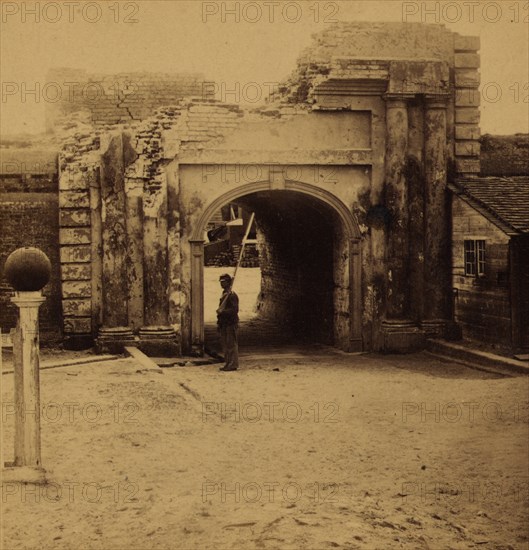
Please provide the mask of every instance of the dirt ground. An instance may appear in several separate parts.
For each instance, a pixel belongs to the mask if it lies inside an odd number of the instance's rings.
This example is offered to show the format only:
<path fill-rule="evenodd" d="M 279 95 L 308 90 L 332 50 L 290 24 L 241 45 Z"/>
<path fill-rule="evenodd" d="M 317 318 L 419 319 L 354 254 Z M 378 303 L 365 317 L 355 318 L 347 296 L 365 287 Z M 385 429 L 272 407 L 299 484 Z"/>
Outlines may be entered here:
<path fill-rule="evenodd" d="M 509 377 L 478 371 L 422 354 L 407 356 L 348 355 L 328 348 L 276 345 L 255 318 L 254 305 L 259 286 L 259 270 L 242 270 L 236 291 L 240 295 L 242 330 L 254 343 L 242 342 L 241 371 L 221 374 L 217 365 L 146 369 L 132 358 L 41 370 L 42 457 L 49 484 L 43 486 L 2 484 L 2 549 L 148 550 L 345 549 L 529 549 L 528 515 L 529 503 L 529 380 L 523 376 Z M 3 374 L 2 381 L 3 460 L 13 460 L 13 374 Z M 206 322 L 213 326 L 219 294 L 218 277 L 226 268 L 205 270 Z M 80 352 L 43 350 L 42 361 L 82 357 Z M 8 353 L 3 367 L 10 367 Z"/>
<path fill-rule="evenodd" d="M 42 401 L 42 456 L 49 483 L 41 488 L 4 483 L 2 498 L 3 548 L 10 549 L 326 549 L 418 549 L 528 549 L 528 379 L 523 377 L 502 377 L 440 361 L 425 354 L 406 357 L 344 354 L 316 347 L 305 352 L 243 355 L 241 371 L 221 374 L 216 365 L 145 370 L 131 358 L 41 371 Z M 2 415 L 5 461 L 13 458 L 12 374 L 2 375 Z"/>

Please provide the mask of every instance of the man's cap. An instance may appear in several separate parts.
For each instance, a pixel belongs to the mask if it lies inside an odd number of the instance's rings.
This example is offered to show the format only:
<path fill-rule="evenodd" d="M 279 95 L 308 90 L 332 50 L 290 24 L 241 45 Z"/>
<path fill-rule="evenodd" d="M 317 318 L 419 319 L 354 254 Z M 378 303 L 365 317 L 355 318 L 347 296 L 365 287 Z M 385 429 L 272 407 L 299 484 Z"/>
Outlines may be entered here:
<path fill-rule="evenodd" d="M 228 274 L 223 274 L 219 277 L 219 281 L 225 280 L 232 281 L 232 277 Z"/>

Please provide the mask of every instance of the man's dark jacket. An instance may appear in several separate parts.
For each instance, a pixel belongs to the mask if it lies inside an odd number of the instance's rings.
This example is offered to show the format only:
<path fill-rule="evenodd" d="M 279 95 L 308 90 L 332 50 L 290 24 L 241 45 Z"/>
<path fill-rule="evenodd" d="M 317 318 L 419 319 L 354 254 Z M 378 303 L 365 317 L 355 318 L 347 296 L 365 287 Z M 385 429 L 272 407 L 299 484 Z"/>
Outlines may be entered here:
<path fill-rule="evenodd" d="M 239 318 L 238 319 L 239 301 L 237 294 L 232 291 L 227 292 L 224 292 L 220 300 L 219 307 L 220 312 L 217 315 L 219 326 L 229 326 L 238 324 Z"/>

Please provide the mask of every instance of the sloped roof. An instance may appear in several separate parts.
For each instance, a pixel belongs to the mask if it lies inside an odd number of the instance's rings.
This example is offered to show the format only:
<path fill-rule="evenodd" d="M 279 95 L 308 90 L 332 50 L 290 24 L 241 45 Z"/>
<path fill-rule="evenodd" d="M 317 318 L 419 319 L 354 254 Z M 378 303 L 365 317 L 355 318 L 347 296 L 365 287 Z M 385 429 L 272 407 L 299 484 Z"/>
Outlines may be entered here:
<path fill-rule="evenodd" d="M 457 180 L 449 185 L 450 190 L 478 211 L 507 234 L 511 235 L 522 234 L 529 234 L 529 176 L 507 178 L 489 177 L 480 177 Z"/>

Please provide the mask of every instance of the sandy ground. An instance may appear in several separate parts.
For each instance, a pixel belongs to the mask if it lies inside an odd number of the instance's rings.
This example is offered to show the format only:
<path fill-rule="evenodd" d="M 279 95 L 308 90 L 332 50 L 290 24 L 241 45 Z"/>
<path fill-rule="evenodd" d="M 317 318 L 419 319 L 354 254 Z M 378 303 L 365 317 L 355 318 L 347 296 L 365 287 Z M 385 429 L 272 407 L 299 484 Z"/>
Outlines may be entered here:
<path fill-rule="evenodd" d="M 255 345 L 243 341 L 239 373 L 219 373 L 217 365 L 146 370 L 131 358 L 41 371 L 42 457 L 49 481 L 46 486 L 4 484 L 2 490 L 2 549 L 146 550 L 151 549 L 396 549 L 529 549 L 528 515 L 529 503 L 529 380 L 525 377 L 503 377 L 441 361 L 426 354 L 404 356 L 349 355 L 322 347 L 285 347 L 262 339 L 275 332 L 263 330 L 253 311 L 259 286 L 259 269 L 243 269 L 236 290 L 240 297 L 242 331 Z M 2 378 L 2 419 L 4 460 L 13 459 L 13 375 L 5 373 Z M 207 268 L 205 279 L 206 322 L 214 324 L 219 295 L 218 276 L 227 269 Z M 82 353 L 43 351 L 43 360 L 79 357 Z"/>
<path fill-rule="evenodd" d="M 10 549 L 327 549 L 421 549 L 528 549 L 528 378 L 497 376 L 443 362 L 424 354 L 406 357 L 350 355 L 313 348 L 303 353 L 243 355 L 241 372 L 220 374 L 216 365 L 145 370 L 129 359 L 42 371 L 42 457 L 50 483 L 42 488 L 4 484 L 2 497 L 3 548 Z M 11 460 L 13 439 L 12 374 L 2 375 L 2 415 L 6 460 Z"/>

